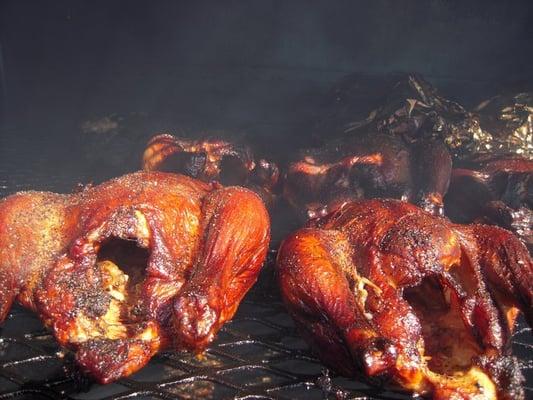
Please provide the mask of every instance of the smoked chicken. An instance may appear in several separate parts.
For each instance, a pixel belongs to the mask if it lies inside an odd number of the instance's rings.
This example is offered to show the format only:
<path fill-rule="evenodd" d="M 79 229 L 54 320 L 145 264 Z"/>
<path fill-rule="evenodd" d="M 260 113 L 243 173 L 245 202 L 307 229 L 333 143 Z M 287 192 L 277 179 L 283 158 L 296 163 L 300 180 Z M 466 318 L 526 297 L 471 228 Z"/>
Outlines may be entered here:
<path fill-rule="evenodd" d="M 449 190 L 445 198 L 445 204 L 446 214 L 453 220 L 460 223 L 481 222 L 500 226 L 512 231 L 525 242 L 529 249 L 533 251 L 533 160 L 521 158 L 502 158 L 478 163 L 469 167 L 454 169 Z"/>
<path fill-rule="evenodd" d="M 441 216 L 443 208 L 443 197 L 448 187 L 452 165 L 451 157 L 443 143 L 436 140 L 421 141 L 412 145 L 407 145 L 398 138 L 388 135 L 375 134 L 363 136 L 356 136 L 331 142 L 322 148 L 302 150 L 297 160 L 289 164 L 283 184 L 283 196 L 297 212 L 306 213 L 309 218 L 327 214 L 328 210 L 345 201 L 366 198 L 384 197 L 400 199 L 418 204 L 431 213 Z"/>
<path fill-rule="evenodd" d="M 180 173 L 207 182 L 215 180 L 225 185 L 238 185 L 248 187 L 260 195 L 267 205 L 271 205 L 274 200 L 274 188 L 278 182 L 279 172 L 277 165 L 273 162 L 262 159 L 256 161 L 249 147 L 218 139 L 192 140 L 176 137 L 169 134 L 161 134 L 153 137 L 148 143 L 143 155 L 142 168 L 148 171 L 160 171 Z"/>
<path fill-rule="evenodd" d="M 73 351 L 77 362 L 84 371 L 102 384 L 130 374 L 144 366 L 156 352 L 165 348 L 202 352 L 225 322 L 233 316 L 240 301 L 256 280 L 268 249 L 270 230 L 267 211 L 258 196 L 247 189 L 209 184 L 180 175 L 157 172 L 137 172 L 68 195 L 45 192 L 20 192 L 0 201 L 0 321 L 4 320 L 14 300 L 36 312 L 61 345 Z"/>
<path fill-rule="evenodd" d="M 428 82 L 418 75 L 411 74 L 382 80 L 370 79 L 355 75 L 347 77 L 335 89 L 326 106 L 322 121 L 317 123 L 315 129 L 322 140 L 314 149 L 303 150 L 288 167 L 283 188 L 285 199 L 298 211 L 307 212 L 310 217 L 327 214 L 328 210 L 348 199 L 383 197 L 407 200 L 436 215 L 443 215 L 443 199 L 449 184 L 452 166 L 462 167 L 495 159 L 506 160 L 520 158 L 530 161 L 533 157 L 533 96 L 530 92 L 507 96 L 500 95 L 483 102 L 470 112 L 458 103 L 444 97 Z M 365 118 L 361 117 L 362 110 L 369 115 Z"/>
<path fill-rule="evenodd" d="M 395 200 L 374 200 L 348 202 L 326 216 L 309 221 L 307 226 L 287 237 L 279 250 L 277 268 L 282 297 L 299 330 L 325 364 L 346 376 L 366 378 L 373 385 L 386 385 L 437 399 L 524 399 L 523 378 L 517 361 L 509 352 L 509 340 L 519 311 L 523 312 L 529 324 L 533 325 L 533 263 L 525 246 L 511 233 L 498 227 L 482 225 L 457 225 L 439 217 L 435 217 L 411 204 Z"/>

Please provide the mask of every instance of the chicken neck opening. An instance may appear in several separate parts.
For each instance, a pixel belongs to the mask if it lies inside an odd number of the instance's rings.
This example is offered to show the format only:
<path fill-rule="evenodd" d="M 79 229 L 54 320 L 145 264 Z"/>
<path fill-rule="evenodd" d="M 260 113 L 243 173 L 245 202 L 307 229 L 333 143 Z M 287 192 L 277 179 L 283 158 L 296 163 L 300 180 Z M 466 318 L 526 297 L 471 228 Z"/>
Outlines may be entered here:
<path fill-rule="evenodd" d="M 119 268 L 126 278 L 128 282 L 128 292 L 134 289 L 143 280 L 150 255 L 149 249 L 138 246 L 137 240 L 128 240 L 112 237 L 102 243 L 97 254 L 97 263 L 109 261 Z"/>
<path fill-rule="evenodd" d="M 436 277 L 425 277 L 420 285 L 405 289 L 404 297 L 410 304 L 421 323 L 424 342 L 424 355 L 427 361 L 428 368 L 435 373 L 445 375 L 453 375 L 457 373 L 466 372 L 472 365 L 472 358 L 482 353 L 481 349 L 469 329 L 465 326 L 457 299 L 450 289 L 442 285 Z"/>
<path fill-rule="evenodd" d="M 150 253 L 149 249 L 140 247 L 136 240 L 127 240 L 115 237 L 110 237 L 102 242 L 97 254 L 96 265 L 101 272 L 103 288 L 109 299 L 106 313 L 102 317 L 92 321 L 91 326 L 93 333 L 87 336 L 102 336 L 109 339 L 123 337 L 127 334 L 131 334 L 130 330 L 135 328 L 135 322 L 142 321 L 142 313 L 140 308 L 142 284 L 146 275 L 146 269 L 149 261 Z"/>

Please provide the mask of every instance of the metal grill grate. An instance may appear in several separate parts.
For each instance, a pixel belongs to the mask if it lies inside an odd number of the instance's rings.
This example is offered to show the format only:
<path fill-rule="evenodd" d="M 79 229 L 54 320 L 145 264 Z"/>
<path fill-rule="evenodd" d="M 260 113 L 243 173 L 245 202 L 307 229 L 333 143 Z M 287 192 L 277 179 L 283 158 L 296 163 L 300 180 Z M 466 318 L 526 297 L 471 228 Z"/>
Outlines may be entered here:
<path fill-rule="evenodd" d="M 378 392 L 362 383 L 328 374 L 318 360 L 311 355 L 306 345 L 295 331 L 293 323 L 275 296 L 268 296 L 263 293 L 264 289 L 257 288 L 247 296 L 234 319 L 224 327 L 202 361 L 186 353 L 165 352 L 155 357 L 145 368 L 128 378 L 106 386 L 96 385 L 85 387 L 83 383 L 66 374 L 60 350 L 51 335 L 43 329 L 37 317 L 21 308 L 15 308 L 0 329 L 0 399 L 57 399 L 61 398 L 85 400 L 96 399 L 210 399 L 232 398 L 245 399 L 320 399 L 324 398 L 343 399 L 403 399 L 407 397 L 389 392 Z M 533 397 L 533 343 L 530 330 L 521 324 L 513 340 L 514 353 L 521 357 L 528 382 L 528 395 Z"/>
<path fill-rule="evenodd" d="M 223 328 L 202 361 L 184 353 L 179 354 L 170 352 L 159 354 L 142 370 L 130 377 L 109 385 L 89 385 L 64 372 L 65 360 L 60 357 L 60 349 L 51 335 L 44 330 L 37 316 L 16 306 L 4 324 L 0 325 L 0 399 L 75 399 L 80 400 L 103 399 L 216 399 L 227 398 L 250 399 L 406 399 L 406 396 L 390 392 L 379 392 L 360 382 L 327 374 L 318 360 L 311 355 L 306 344 L 298 335 L 291 320 L 273 290 L 271 268 L 267 267 L 259 282 L 241 305 L 234 319 Z M 80 166 L 50 170 L 48 166 L 37 163 L 51 146 L 43 136 L 37 144 L 37 138 L 32 138 L 31 143 L 22 142 L 12 146 L 4 143 L 5 155 L 0 160 L 0 198 L 15 191 L 32 188 L 68 192 L 78 182 L 100 181 L 93 172 L 84 174 Z M 527 394 L 533 399 L 533 342 L 530 330 L 521 323 L 513 340 L 513 352 L 522 360 L 527 381 Z"/>

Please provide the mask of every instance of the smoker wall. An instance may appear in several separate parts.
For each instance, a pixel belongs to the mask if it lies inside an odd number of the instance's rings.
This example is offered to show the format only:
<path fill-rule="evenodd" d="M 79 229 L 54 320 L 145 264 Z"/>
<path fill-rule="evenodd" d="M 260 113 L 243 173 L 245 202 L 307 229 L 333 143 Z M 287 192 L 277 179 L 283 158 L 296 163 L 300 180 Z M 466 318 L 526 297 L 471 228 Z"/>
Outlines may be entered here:
<path fill-rule="evenodd" d="M 286 146 L 304 142 L 306 123 L 320 112 L 320 98 L 329 85 L 348 73 L 356 71 L 371 77 L 398 71 L 418 71 L 443 90 L 444 94 L 469 104 L 505 88 L 531 88 L 533 79 L 532 68 L 533 9 L 531 0 L 503 1 L 388 0 L 327 2 L 291 1 L 226 1 L 210 2 L 150 1 L 86 1 L 58 0 L 52 2 L 5 0 L 0 3 L 0 77 L 2 105 L 0 156 L 9 158 L 6 148 L 22 148 L 20 140 L 39 137 L 52 153 L 57 144 L 70 145 L 72 154 L 77 154 L 80 142 L 75 140 L 83 123 L 114 114 L 122 122 L 133 117 L 135 129 L 149 131 L 185 128 L 194 130 L 220 128 L 248 132 L 259 142 Z"/>

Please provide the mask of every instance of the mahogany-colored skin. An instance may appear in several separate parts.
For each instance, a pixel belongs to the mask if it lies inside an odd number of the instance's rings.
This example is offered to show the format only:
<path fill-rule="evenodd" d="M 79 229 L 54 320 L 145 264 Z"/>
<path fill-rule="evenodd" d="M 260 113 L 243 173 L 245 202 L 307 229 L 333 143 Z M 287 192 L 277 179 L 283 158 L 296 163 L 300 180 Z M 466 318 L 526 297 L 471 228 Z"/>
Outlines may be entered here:
<path fill-rule="evenodd" d="M 202 352 L 225 322 L 232 318 L 242 298 L 255 282 L 266 256 L 270 235 L 269 216 L 261 199 L 249 189 L 209 184 L 180 175 L 157 172 L 137 172 L 68 195 L 45 192 L 20 192 L 0 201 L 0 321 L 4 320 L 14 300 L 36 312 L 61 345 L 73 351 L 80 367 L 100 383 L 107 383 L 137 371 L 158 351 L 165 348 Z M 125 252 L 113 247 L 114 243 L 131 244 Z M 140 251 L 149 254 L 145 261 L 135 255 Z"/>
<path fill-rule="evenodd" d="M 446 214 L 453 220 L 460 223 L 481 222 L 493 225 L 497 225 L 510 230 L 523 240 L 529 248 L 533 250 L 533 160 L 518 158 L 502 158 L 476 163 L 467 168 L 455 168 L 452 172 L 452 177 L 450 187 L 445 199 Z"/>
<path fill-rule="evenodd" d="M 264 159 L 256 161 L 251 150 L 248 146 L 240 145 L 219 139 L 192 140 L 178 137 L 168 134 L 158 134 L 150 139 L 143 155 L 142 164 L 142 169 L 149 171 L 159 170 L 160 171 L 180 173 L 207 182 L 215 180 L 225 185 L 237 185 L 247 187 L 259 194 L 268 206 L 272 205 L 275 199 L 275 189 L 279 179 L 279 169 L 275 163 Z"/>
<path fill-rule="evenodd" d="M 283 300 L 301 333 L 325 364 L 344 375 L 351 377 L 366 378 L 373 384 L 390 386 L 439 399 L 523 399 L 522 377 L 517 360 L 509 354 L 509 340 L 518 312 L 523 311 L 529 324 L 533 324 L 533 263 L 525 246 L 510 232 L 494 226 L 452 224 L 446 219 L 433 216 L 411 204 L 395 200 L 374 200 L 351 201 L 326 216 L 309 221 L 306 227 L 288 236 L 281 245 L 277 260 L 277 271 Z"/>
<path fill-rule="evenodd" d="M 371 135 L 356 136 L 333 142 L 322 148 L 303 150 L 297 160 L 289 164 L 284 180 L 283 191 L 284 197 L 293 208 L 311 218 L 325 215 L 331 210 L 346 201 L 364 198 L 386 197 L 400 199 L 418 204 L 428 211 L 441 216 L 443 209 L 442 199 L 448 187 L 451 170 L 451 157 L 444 144 L 436 140 L 422 140 L 412 145 L 406 145 L 400 138 L 376 133 Z"/>

